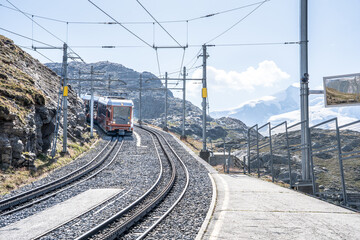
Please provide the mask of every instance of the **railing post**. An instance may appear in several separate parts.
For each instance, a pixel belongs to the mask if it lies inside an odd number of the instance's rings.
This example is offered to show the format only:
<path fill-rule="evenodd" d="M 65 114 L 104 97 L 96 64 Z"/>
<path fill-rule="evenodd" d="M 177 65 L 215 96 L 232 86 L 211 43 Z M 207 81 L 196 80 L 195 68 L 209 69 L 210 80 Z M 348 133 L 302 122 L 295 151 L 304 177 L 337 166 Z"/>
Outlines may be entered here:
<path fill-rule="evenodd" d="M 260 165 L 259 150 L 259 137 L 258 126 L 256 123 L 256 147 L 257 155 L 258 171 L 258 178 L 260 178 Z"/>
<path fill-rule="evenodd" d="M 269 138 L 270 156 L 271 166 L 272 182 L 274 182 L 274 175 L 273 160 L 272 142 L 271 131 L 271 124 L 269 121 L 268 125 L 269 129 Z"/>
<path fill-rule="evenodd" d="M 248 171 L 249 175 L 251 173 L 250 158 L 250 133 L 251 129 L 248 129 L 248 140 L 247 138 L 248 144 L 248 149 L 247 153 L 248 159 L 247 157 L 248 163 Z"/>
<path fill-rule="evenodd" d="M 289 172 L 289 178 L 290 188 L 292 188 L 292 181 L 291 164 L 291 156 L 289 142 L 288 131 L 287 122 L 285 122 L 286 136 L 286 140 L 287 154 L 288 158 Z"/>
<path fill-rule="evenodd" d="M 343 193 L 344 205 L 347 205 L 347 197 L 345 181 L 344 174 L 342 158 L 342 154 L 340 138 L 340 133 L 338 124 L 338 120 L 336 118 L 336 133 L 337 137 L 338 153 L 340 169 L 341 176 L 341 180 Z"/>

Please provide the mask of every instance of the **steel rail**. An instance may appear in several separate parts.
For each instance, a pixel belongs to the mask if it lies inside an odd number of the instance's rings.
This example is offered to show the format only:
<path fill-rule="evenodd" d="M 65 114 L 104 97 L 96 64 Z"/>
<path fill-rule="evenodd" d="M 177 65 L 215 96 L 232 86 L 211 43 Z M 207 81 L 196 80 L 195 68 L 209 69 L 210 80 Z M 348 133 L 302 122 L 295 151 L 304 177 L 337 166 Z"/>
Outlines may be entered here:
<path fill-rule="evenodd" d="M 184 188 L 182 192 L 175 202 L 173 204 L 159 219 L 142 234 L 136 239 L 138 240 L 142 239 L 147 236 L 147 234 L 153 230 L 167 215 L 171 212 L 180 201 L 183 197 L 188 188 L 189 184 L 189 173 L 187 168 L 185 164 L 176 152 L 171 146 L 167 140 L 166 140 L 162 134 L 158 133 L 166 143 L 169 148 L 170 148 L 171 152 L 175 155 L 177 159 L 180 163 L 185 173 L 186 177 L 186 182 Z"/>
<path fill-rule="evenodd" d="M 39 235 L 32 239 L 39 239 L 43 237 L 53 231 L 62 226 L 63 226 L 77 218 L 91 211 L 101 205 L 105 202 L 115 198 L 124 193 L 121 192 L 117 194 L 116 195 L 106 199 L 102 202 L 96 205 L 85 212 L 78 215 L 65 222 L 64 222 L 53 228 Z M 115 160 L 119 153 L 122 148 L 123 142 L 125 141 L 122 141 L 117 151 L 111 160 L 102 168 L 98 170 L 98 171 L 84 179 L 76 184 L 77 185 L 86 181 L 92 178 L 103 171 L 111 165 Z M 63 190 L 62 191 L 69 189 L 67 188 Z M 75 185 L 69 187 L 69 188 L 72 187 Z"/>
<path fill-rule="evenodd" d="M 13 196 L 2 201 L 0 201 L 0 212 L 14 207 L 20 204 L 31 200 L 37 197 L 48 193 L 64 186 L 68 184 L 77 180 L 95 169 L 102 164 L 110 153 L 117 143 L 117 140 L 110 150 L 106 155 L 106 157 L 103 157 L 100 161 L 90 168 L 86 169 L 90 164 L 94 163 L 97 158 L 103 153 L 111 141 L 91 160 L 91 161 L 82 167 L 62 177 L 48 183 L 35 188 L 17 195 Z"/>
<path fill-rule="evenodd" d="M 41 198 L 34 201 L 28 203 L 19 207 L 1 214 L 1 216 L 6 215 L 8 215 L 21 210 L 29 207 L 43 201 L 52 197 L 68 189 L 78 185 L 83 182 L 93 177 L 103 170 L 101 169 L 102 170 L 98 171 L 82 180 L 71 185 L 69 185 L 73 182 L 71 182 L 66 186 L 68 187 L 63 188 L 58 191 L 53 192 Z M 117 144 L 118 141 L 117 141 L 108 152 L 105 156 L 102 161 L 97 167 L 99 167 L 111 153 Z M 93 170 L 97 169 L 95 168 L 92 169 L 92 170 L 82 176 L 83 177 L 87 174 Z M 121 142 L 120 148 L 122 147 L 122 143 Z M 74 180 L 76 181 L 80 179 L 79 178 Z"/>
<path fill-rule="evenodd" d="M 176 176 L 176 169 L 174 161 L 170 157 L 168 151 L 165 150 L 165 146 L 161 141 L 159 135 L 154 131 L 144 128 L 143 129 L 153 134 L 157 139 L 164 153 L 168 160 L 171 165 L 172 173 L 170 181 L 169 181 L 164 189 L 153 199 L 139 210 L 123 223 L 105 234 L 102 238 L 107 240 L 111 240 L 115 239 L 133 226 L 134 224 L 145 216 L 161 202 L 167 195 L 175 184 Z"/>
<path fill-rule="evenodd" d="M 111 224 L 122 217 L 129 212 L 134 209 L 147 197 L 154 191 L 156 187 L 158 187 L 163 177 L 163 166 L 159 152 L 156 146 L 154 137 L 150 134 L 153 141 L 156 152 L 157 157 L 160 163 L 160 172 L 158 177 L 155 183 L 151 187 L 148 191 L 147 191 L 141 196 L 129 205 L 120 211 L 116 213 L 111 217 L 102 222 L 85 233 L 80 236 L 76 238 L 76 240 L 87 239 L 107 228 Z M 117 227 L 118 228 L 107 234 L 110 235 L 107 239 L 115 239 L 119 235 L 125 231 L 130 227 L 130 222 L 126 223 L 126 230 L 123 225 L 121 230 Z M 174 171 L 175 165 L 168 159 L 169 163 L 171 164 L 172 174 L 173 181 L 175 181 L 175 176 L 176 171 Z M 104 236 L 101 237 L 105 240 Z M 138 220 L 137 218 L 132 220 Z M 131 222 L 131 225 L 135 223 Z M 160 145 L 161 147 L 161 143 L 159 140 Z"/>

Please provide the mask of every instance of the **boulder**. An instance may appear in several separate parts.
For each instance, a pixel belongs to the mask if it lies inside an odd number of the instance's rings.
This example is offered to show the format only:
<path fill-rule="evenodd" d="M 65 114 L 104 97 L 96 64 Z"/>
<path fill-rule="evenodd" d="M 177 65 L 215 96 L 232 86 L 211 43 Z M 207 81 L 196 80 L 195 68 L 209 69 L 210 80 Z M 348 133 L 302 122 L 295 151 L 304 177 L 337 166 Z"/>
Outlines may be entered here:
<path fill-rule="evenodd" d="M 24 145 L 22 141 L 18 138 L 17 137 L 11 140 L 12 150 L 12 157 L 17 160 L 20 159 L 21 159 L 21 155 L 24 150 Z"/>

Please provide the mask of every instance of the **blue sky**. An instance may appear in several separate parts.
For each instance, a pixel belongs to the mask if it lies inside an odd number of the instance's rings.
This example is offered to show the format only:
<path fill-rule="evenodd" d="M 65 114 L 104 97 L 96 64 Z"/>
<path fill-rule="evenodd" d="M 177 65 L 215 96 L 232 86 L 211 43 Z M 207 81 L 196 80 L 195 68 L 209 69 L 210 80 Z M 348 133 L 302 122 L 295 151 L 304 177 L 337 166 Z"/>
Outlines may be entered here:
<path fill-rule="evenodd" d="M 299 81 L 299 46 L 295 44 L 289 45 L 281 44 L 277 45 L 222 47 L 221 44 L 244 43 L 274 43 L 295 42 L 299 40 L 299 0 L 269 0 L 245 19 L 225 34 L 208 44 L 218 45 L 208 49 L 208 76 L 210 111 L 232 108 L 242 104 L 243 102 L 273 94 Z M 338 1 L 334 0 L 309 1 L 309 59 L 310 89 L 321 89 L 322 77 L 360 72 L 360 43 L 360 1 L 354 0 Z M 34 17 L 36 21 L 61 39 L 65 41 L 88 63 L 106 60 L 122 64 L 137 71 L 149 71 L 159 75 L 155 51 L 117 25 L 65 24 Z M 164 23 L 163 25 L 181 45 L 189 44 L 191 46 L 185 52 L 184 62 L 187 67 L 201 65 L 200 59 L 194 64 L 192 60 L 200 49 L 200 45 L 210 40 L 237 22 L 259 5 L 249 7 L 203 19 L 178 23 Z M 143 0 L 142 3 L 158 21 L 190 19 L 247 5 L 261 2 L 261 0 L 229 0 L 225 1 L 205 0 L 189 1 Z M 69 21 L 95 21 L 106 22 L 112 20 L 93 6 L 90 2 L 83 0 L 70 1 L 66 0 L 58 1 L 34 0 L 30 1 L 18 0 L 10 0 L 13 5 L 28 13 Z M 60 41 L 34 24 L 20 13 L 0 6 L 0 27 L 47 43 L 56 46 L 63 45 Z M 92 1 L 120 22 L 153 22 L 151 18 L 135 0 L 121 1 L 110 0 L 104 1 L 94 0 Z M 146 24 L 130 24 L 124 25 L 149 43 L 159 46 L 177 45 L 159 26 L 155 24 L 155 36 L 153 23 Z M 183 49 L 158 49 L 161 73 L 179 71 L 183 53 Z M 187 98 L 199 106 L 200 100 L 199 85 L 188 84 Z M 58 50 L 41 50 L 41 52 L 57 63 L 62 60 L 62 53 Z M 32 42 L 1 30 L 0 34 L 7 36 L 22 46 L 31 46 Z M 102 45 L 133 46 L 113 49 L 85 48 L 77 48 L 85 46 L 104 46 Z M 29 50 L 27 51 L 42 62 L 49 62 L 37 53 Z M 191 70 L 189 76 L 200 77 L 202 72 Z M 0 5 L 11 6 L 8 1 L 0 0 Z"/>

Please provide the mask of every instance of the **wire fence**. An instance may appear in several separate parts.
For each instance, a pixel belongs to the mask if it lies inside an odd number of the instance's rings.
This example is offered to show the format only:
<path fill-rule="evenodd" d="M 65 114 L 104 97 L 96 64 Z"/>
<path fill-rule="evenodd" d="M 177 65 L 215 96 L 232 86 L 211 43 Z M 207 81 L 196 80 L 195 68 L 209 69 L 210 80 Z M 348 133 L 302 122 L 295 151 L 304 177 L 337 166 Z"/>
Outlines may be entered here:
<path fill-rule="evenodd" d="M 297 186 L 307 177 L 304 169 L 309 168 L 310 176 L 310 182 L 313 194 L 322 198 L 345 205 L 360 207 L 360 120 L 345 125 L 339 126 L 337 118 L 333 118 L 310 127 L 308 130 L 308 144 L 302 143 L 302 133 L 301 129 L 306 126 L 306 121 L 302 121 L 289 126 L 286 121 L 272 127 L 270 122 L 259 127 L 257 124 L 248 129 L 247 140 L 247 173 L 256 173 L 258 177 L 265 176 L 271 176 L 272 181 L 281 181 L 293 188 Z M 308 165 L 302 161 L 304 154 L 309 154 L 309 161 Z"/>

